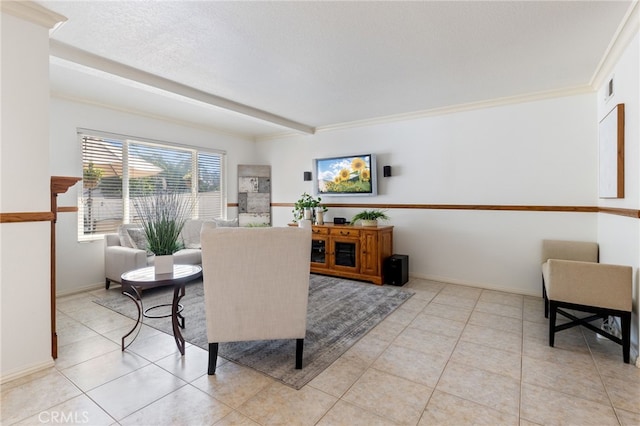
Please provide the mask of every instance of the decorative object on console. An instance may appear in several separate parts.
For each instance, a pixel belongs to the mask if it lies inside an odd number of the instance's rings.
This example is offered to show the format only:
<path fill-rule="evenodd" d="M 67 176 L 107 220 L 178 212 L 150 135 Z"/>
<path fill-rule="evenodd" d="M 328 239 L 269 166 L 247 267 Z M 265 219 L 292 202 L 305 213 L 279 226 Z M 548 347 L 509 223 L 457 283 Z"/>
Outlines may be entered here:
<path fill-rule="evenodd" d="M 380 210 L 365 210 L 355 215 L 352 219 L 350 223 L 355 224 L 358 220 L 362 226 L 378 226 L 378 220 L 390 220 L 386 213 Z"/>
<path fill-rule="evenodd" d="M 320 209 L 324 214 L 328 209 L 321 204 L 321 198 L 319 197 L 316 198 L 305 192 L 301 196 L 296 202 L 292 211 L 294 218 L 294 223 L 298 222 L 298 221 L 303 219 L 308 220 L 315 222 L 314 213 Z"/>
<path fill-rule="evenodd" d="M 377 181 L 376 158 L 374 154 L 362 154 L 336 157 L 315 159 L 313 162 L 313 172 L 315 177 L 314 184 L 314 194 L 318 195 L 337 196 L 368 196 L 377 195 Z"/>
<path fill-rule="evenodd" d="M 300 219 L 298 223 L 298 227 L 303 228 L 311 228 L 312 225 L 311 220 L 307 219 Z"/>
<path fill-rule="evenodd" d="M 179 238 L 185 223 L 191 214 L 194 204 L 190 193 L 184 194 L 172 191 L 165 191 L 150 195 L 132 198 L 134 206 L 142 224 L 146 238 L 146 249 L 156 255 L 155 264 L 157 274 L 169 273 L 173 272 L 173 254 L 183 248 Z M 162 260 L 161 256 L 169 256 Z"/>
<path fill-rule="evenodd" d="M 324 223 L 324 215 L 325 209 L 323 206 L 319 206 L 314 209 L 315 219 L 314 224 L 319 225 L 323 225 Z"/>

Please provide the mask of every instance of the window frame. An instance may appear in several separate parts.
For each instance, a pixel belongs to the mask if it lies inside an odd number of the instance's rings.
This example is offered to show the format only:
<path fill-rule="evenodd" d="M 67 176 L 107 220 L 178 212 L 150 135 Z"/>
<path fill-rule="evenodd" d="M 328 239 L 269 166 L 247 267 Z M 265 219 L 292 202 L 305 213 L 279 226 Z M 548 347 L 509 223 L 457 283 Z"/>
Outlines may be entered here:
<path fill-rule="evenodd" d="M 81 128 L 77 128 L 78 145 L 80 152 L 80 176 L 83 176 L 85 158 L 84 151 L 85 138 L 114 140 L 122 143 L 122 149 L 123 163 L 127 164 L 131 145 L 139 144 L 172 150 L 189 152 L 191 157 L 191 173 L 194 174 L 194 167 L 199 168 L 199 154 L 219 156 L 219 181 L 220 215 L 214 218 L 227 219 L 227 153 L 223 150 L 188 145 L 127 135 Z M 84 182 L 82 180 L 77 199 L 78 212 L 77 235 L 78 242 L 85 242 L 105 239 L 105 235 L 118 232 L 114 230 L 85 234 L 85 190 Z M 122 199 L 122 225 L 131 223 L 133 208 L 131 204 L 129 192 L 129 167 L 122 171 L 121 184 L 122 197 L 117 199 Z M 191 193 L 198 201 L 199 179 L 191 179 Z M 199 218 L 199 213 L 197 207 L 193 213 L 192 218 Z"/>

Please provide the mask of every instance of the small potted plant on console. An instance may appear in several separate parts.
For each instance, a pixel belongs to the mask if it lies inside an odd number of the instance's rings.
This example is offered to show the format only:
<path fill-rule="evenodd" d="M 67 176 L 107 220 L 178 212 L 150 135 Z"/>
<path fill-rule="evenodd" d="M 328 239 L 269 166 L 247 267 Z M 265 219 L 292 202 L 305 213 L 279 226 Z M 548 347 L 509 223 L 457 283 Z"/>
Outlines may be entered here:
<path fill-rule="evenodd" d="M 321 205 L 321 198 L 319 197 L 316 198 L 305 192 L 302 195 L 300 199 L 298 199 L 294 205 L 294 208 L 292 212 L 294 216 L 294 223 L 300 220 L 304 219 L 308 219 L 314 222 L 315 211 L 321 210 L 323 213 L 327 211 L 326 207 Z"/>
<path fill-rule="evenodd" d="M 378 210 L 365 210 L 355 215 L 351 220 L 351 224 L 355 224 L 358 220 L 362 226 L 369 226 L 373 227 L 378 226 L 378 220 L 389 220 L 389 218 L 384 211 Z"/>

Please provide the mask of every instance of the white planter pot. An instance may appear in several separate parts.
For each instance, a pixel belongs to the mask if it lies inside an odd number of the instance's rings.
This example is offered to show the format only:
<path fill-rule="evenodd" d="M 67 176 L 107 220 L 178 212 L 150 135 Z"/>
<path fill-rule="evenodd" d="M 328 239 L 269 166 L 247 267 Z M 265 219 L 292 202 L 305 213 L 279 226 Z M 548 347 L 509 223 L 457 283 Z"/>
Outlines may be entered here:
<path fill-rule="evenodd" d="M 378 225 L 378 221 L 376 220 L 361 220 L 360 222 L 362 227 L 377 227 Z"/>
<path fill-rule="evenodd" d="M 311 228 L 312 225 L 311 220 L 303 219 L 298 222 L 298 227 L 303 228 Z"/>
<path fill-rule="evenodd" d="M 307 208 L 305 207 L 303 211 L 304 216 L 302 217 L 306 220 L 312 220 L 313 216 L 313 211 L 311 208 Z"/>
<path fill-rule="evenodd" d="M 154 261 L 155 273 L 156 275 L 161 274 L 173 274 L 173 268 L 174 262 L 173 255 L 167 255 L 157 256 L 156 254 Z"/>

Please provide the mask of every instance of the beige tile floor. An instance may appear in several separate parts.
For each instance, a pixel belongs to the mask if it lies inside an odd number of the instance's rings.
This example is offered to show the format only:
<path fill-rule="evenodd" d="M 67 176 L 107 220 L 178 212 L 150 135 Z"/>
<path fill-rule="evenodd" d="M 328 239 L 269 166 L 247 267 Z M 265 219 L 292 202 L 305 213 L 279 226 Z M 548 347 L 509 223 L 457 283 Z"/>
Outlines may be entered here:
<path fill-rule="evenodd" d="M 513 425 L 555 424 L 580 425 L 640 425 L 640 369 L 623 363 L 620 346 L 597 338 L 590 332 L 576 327 L 556 335 L 556 348 L 547 347 L 547 328 L 541 299 L 462 286 L 412 279 L 406 286 L 417 293 L 305 387 L 296 391 L 252 370 L 220 359 L 216 376 L 206 375 L 207 352 L 190 344 L 181 358 L 171 336 L 146 327 L 131 347 L 121 353 L 119 340 L 133 321 L 91 302 L 104 292 L 96 291 L 58 298 L 59 357 L 55 367 L 1 386 L 1 425 L 55 423 L 101 425 L 395 425 L 468 424 Z"/>

